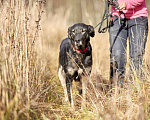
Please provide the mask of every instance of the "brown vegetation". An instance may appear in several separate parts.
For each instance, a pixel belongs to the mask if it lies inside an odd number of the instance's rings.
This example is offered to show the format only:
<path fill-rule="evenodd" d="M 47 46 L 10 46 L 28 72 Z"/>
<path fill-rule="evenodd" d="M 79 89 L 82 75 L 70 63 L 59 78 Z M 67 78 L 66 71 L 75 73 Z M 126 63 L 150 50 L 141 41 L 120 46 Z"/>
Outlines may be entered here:
<path fill-rule="evenodd" d="M 110 91 L 108 88 L 109 68 L 109 48 L 108 33 L 103 34 L 99 34 L 96 28 L 96 36 L 91 41 L 93 49 L 93 66 L 91 79 L 89 77 L 90 82 L 87 94 L 88 98 L 86 102 L 88 106 L 87 109 L 79 109 L 80 100 L 82 97 L 77 94 L 77 91 L 74 86 L 73 92 L 76 103 L 77 110 L 73 110 L 67 105 L 63 103 L 64 94 L 57 75 L 59 47 L 62 40 L 67 37 L 67 30 L 70 25 L 78 22 L 82 22 L 96 26 L 102 16 L 104 3 L 100 0 L 51 0 L 47 1 L 43 0 L 24 0 L 26 1 L 18 0 L 1 0 L 0 7 L 0 74 L 0 120 L 11 120 L 42 119 L 47 120 L 58 119 L 88 119 L 97 120 L 101 119 L 108 120 L 121 120 L 119 119 L 128 120 L 138 120 L 150 119 L 150 80 L 149 76 L 150 72 L 150 60 L 149 62 L 150 50 L 149 48 L 150 44 L 149 37 L 147 44 L 145 58 L 145 77 L 143 81 L 139 80 L 135 75 L 132 82 L 127 78 L 123 88 L 119 89 L 115 88 Z M 147 6 L 150 5 L 148 0 L 147 1 Z M 129 68 L 127 64 L 127 74 Z"/>

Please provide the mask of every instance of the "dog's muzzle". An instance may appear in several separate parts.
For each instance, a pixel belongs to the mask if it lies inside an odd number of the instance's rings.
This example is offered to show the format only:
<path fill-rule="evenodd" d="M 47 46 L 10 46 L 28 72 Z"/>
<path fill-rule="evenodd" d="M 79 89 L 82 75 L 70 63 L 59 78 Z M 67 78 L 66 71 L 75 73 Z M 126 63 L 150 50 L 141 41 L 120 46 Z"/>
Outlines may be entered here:
<path fill-rule="evenodd" d="M 76 39 L 75 42 L 75 46 L 79 47 L 82 46 L 83 46 L 82 40 Z"/>

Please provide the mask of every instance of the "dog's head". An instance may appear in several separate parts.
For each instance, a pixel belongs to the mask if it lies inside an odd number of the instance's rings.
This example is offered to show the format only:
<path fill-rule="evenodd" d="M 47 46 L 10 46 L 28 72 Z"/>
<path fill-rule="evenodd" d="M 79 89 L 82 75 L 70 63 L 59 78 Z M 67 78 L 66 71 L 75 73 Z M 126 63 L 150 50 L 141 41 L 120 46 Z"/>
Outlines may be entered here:
<path fill-rule="evenodd" d="M 93 26 L 84 24 L 85 23 L 78 23 L 76 24 L 75 24 L 72 26 L 68 28 L 68 37 L 71 41 L 72 44 L 74 48 L 79 50 L 83 50 L 88 46 L 90 39 L 90 37 L 94 37 L 95 36 L 95 32 Z"/>

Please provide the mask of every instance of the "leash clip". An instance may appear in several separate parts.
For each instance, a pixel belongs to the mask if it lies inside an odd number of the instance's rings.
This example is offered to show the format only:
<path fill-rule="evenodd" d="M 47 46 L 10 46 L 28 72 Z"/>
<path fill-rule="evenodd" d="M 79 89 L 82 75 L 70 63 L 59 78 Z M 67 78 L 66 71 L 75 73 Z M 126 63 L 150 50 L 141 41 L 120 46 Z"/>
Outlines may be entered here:
<path fill-rule="evenodd" d="M 119 18 L 118 16 L 119 20 L 119 23 L 120 27 L 124 27 L 122 26 L 126 27 L 127 27 L 126 19 L 125 14 L 121 11 L 119 11 Z M 122 25 L 121 14 L 125 15 L 124 16 L 124 21 L 123 25 Z"/>

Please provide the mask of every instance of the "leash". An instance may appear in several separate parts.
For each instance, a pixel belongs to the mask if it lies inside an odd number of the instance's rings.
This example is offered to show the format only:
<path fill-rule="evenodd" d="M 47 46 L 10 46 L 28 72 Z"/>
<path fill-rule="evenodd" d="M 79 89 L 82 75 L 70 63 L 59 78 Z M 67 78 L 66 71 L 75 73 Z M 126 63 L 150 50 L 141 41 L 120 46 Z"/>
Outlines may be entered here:
<path fill-rule="evenodd" d="M 111 16 L 113 16 L 111 15 L 119 9 L 120 8 L 116 8 L 114 11 L 109 14 L 104 18 L 103 17 L 102 21 L 95 26 L 94 29 L 98 27 L 100 24 L 101 26 L 99 28 L 98 32 L 101 33 L 100 31 L 101 31 L 100 29 L 104 21 L 110 17 Z M 102 29 L 104 31 L 103 29 L 106 29 L 106 27 Z M 102 32 L 102 33 L 103 33 L 104 32 Z"/>
<path fill-rule="evenodd" d="M 113 19 L 112 14 L 118 10 L 119 10 L 119 5 L 117 1 L 118 0 L 105 0 L 105 9 L 103 17 L 101 22 L 97 24 L 94 28 L 94 29 L 98 27 L 99 26 L 98 32 L 101 33 L 105 33 L 106 32 L 108 28 L 110 28 L 111 25 L 113 25 Z M 122 28 L 121 21 L 121 14 L 123 14 L 125 19 L 126 19 L 125 14 L 121 11 L 119 11 L 119 20 L 120 30 Z M 115 10 L 110 13 L 109 12 L 109 6 L 111 5 L 116 8 Z M 107 24 L 106 27 L 102 28 L 103 23 L 106 19 L 107 20 Z M 110 51 L 112 54 L 112 49 L 116 40 L 116 38 L 113 43 L 110 47 Z M 109 22 L 109 18 L 111 18 L 110 20 Z"/>
<path fill-rule="evenodd" d="M 101 33 L 105 33 L 110 26 L 109 21 L 109 17 L 111 17 L 113 13 L 117 11 L 119 8 L 118 9 L 119 5 L 117 1 L 118 0 L 105 0 L 105 9 L 103 17 L 101 22 L 97 24 L 94 28 L 94 29 L 98 27 L 99 26 L 98 32 Z M 116 7 L 116 8 L 113 12 L 109 13 L 109 7 L 110 5 L 114 7 Z M 107 24 L 106 27 L 102 28 L 103 23 L 106 19 L 107 20 Z"/>

